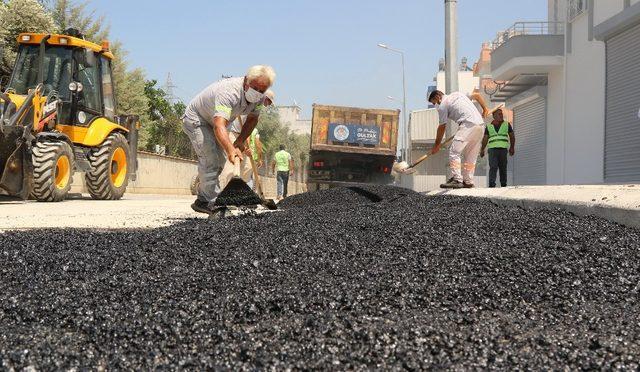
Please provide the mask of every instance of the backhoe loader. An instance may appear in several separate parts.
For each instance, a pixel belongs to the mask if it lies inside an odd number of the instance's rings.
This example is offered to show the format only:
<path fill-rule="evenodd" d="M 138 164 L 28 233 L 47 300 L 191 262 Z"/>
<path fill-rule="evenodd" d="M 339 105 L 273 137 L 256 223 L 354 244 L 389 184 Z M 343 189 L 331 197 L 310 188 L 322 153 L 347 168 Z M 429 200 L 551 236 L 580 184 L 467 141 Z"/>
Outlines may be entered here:
<path fill-rule="evenodd" d="M 117 115 L 112 68 L 113 55 L 106 40 L 100 45 L 88 41 L 76 30 L 71 29 L 62 34 L 23 33 L 18 36 L 19 47 L 15 65 L 5 90 L 0 95 L 0 193 L 25 199 L 30 197 L 42 202 L 56 202 L 64 200 L 69 192 L 74 172 L 83 172 L 86 186 L 93 199 L 114 200 L 122 198 L 129 180 L 136 179 L 139 120 L 137 115 Z"/>

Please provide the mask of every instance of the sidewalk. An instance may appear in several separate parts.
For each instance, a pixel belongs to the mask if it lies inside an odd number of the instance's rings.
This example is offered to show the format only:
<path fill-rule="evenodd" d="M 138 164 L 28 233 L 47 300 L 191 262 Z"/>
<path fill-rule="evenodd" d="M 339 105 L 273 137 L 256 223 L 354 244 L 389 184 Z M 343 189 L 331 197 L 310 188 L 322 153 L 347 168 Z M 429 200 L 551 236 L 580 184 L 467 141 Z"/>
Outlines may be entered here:
<path fill-rule="evenodd" d="M 518 186 L 503 188 L 483 188 L 452 190 L 440 190 L 429 192 L 428 195 L 447 195 L 466 196 L 487 198 L 497 204 L 504 205 L 515 205 L 527 208 L 538 207 L 555 208 L 559 207 L 579 215 L 595 215 L 628 226 L 640 228 L 640 185 L 563 185 L 561 186 Z"/>

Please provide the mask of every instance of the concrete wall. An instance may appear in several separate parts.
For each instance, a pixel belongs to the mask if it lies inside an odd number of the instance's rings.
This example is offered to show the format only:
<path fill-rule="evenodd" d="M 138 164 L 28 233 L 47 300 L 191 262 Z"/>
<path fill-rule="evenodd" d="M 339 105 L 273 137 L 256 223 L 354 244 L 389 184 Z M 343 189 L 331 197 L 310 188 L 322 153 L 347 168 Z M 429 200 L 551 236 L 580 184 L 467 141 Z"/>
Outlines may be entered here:
<path fill-rule="evenodd" d="M 459 87 L 458 91 L 468 94 L 472 93 L 479 85 L 479 78 L 475 76 L 473 71 L 458 71 L 458 81 Z M 439 71 L 437 74 L 435 79 L 436 83 L 436 89 L 446 93 L 445 85 L 446 87 L 445 75 L 445 71 Z"/>
<path fill-rule="evenodd" d="M 139 167 L 137 180 L 129 182 L 127 193 L 138 194 L 190 195 L 191 195 L 190 186 L 193 178 L 197 173 L 197 165 L 195 161 L 165 156 L 144 152 L 138 152 L 138 163 Z M 304 168 L 301 172 L 297 172 L 289 181 L 289 195 L 305 192 L 306 186 L 303 181 L 304 173 Z M 263 177 L 264 192 L 267 197 L 276 197 L 276 179 L 272 176 Z M 78 193 L 87 193 L 84 178 L 84 173 L 75 173 L 71 192 Z"/>
<path fill-rule="evenodd" d="M 190 195 L 190 186 L 192 179 L 197 173 L 197 166 L 195 161 L 165 156 L 144 152 L 138 152 L 138 176 L 136 181 L 130 181 L 127 190 L 128 193 L 142 194 L 160 194 L 183 195 Z M 72 192 L 87 192 L 85 186 L 83 173 L 75 173 Z"/>
<path fill-rule="evenodd" d="M 508 62 L 518 58 L 524 59 L 527 57 L 538 57 L 559 56 L 564 53 L 564 36 L 560 35 L 518 35 L 512 37 L 505 43 L 492 52 L 491 59 L 492 70 L 495 71 L 501 68 Z"/>
<path fill-rule="evenodd" d="M 564 132 L 564 70 L 562 66 L 551 70 L 548 75 L 547 98 L 547 177 L 547 184 L 562 184 L 564 176 L 564 151 L 565 147 L 564 143 L 565 139 Z M 516 134 L 516 152 L 517 150 L 517 132 Z"/>
<path fill-rule="evenodd" d="M 595 0 L 594 17 L 594 25 L 601 23 L 617 14 L 618 13 L 624 10 L 624 0 Z M 631 5 L 639 1 L 637 0 L 632 0 Z"/>
<path fill-rule="evenodd" d="M 578 184 L 603 183 L 604 155 L 605 78 L 606 67 L 605 60 L 605 43 L 594 40 L 589 42 L 589 16 L 587 12 L 576 18 L 572 23 L 571 44 L 571 52 L 566 54 L 566 88 L 564 100 L 566 113 L 565 118 L 565 156 L 564 177 L 563 184 Z M 621 7 L 621 1 L 596 1 L 595 14 L 605 14 L 609 16 L 616 14 L 614 10 Z"/>

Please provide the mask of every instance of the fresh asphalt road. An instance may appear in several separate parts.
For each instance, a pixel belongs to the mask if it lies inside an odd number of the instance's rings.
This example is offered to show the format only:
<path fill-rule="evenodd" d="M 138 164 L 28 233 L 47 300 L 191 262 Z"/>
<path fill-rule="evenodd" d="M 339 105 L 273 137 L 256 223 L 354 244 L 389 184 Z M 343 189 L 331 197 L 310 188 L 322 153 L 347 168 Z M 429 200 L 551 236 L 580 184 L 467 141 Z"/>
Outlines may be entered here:
<path fill-rule="evenodd" d="M 99 201 L 93 200 L 87 195 L 74 194 L 69 200 L 58 203 L 41 203 L 34 201 L 21 201 L 0 196 L 0 231 L 39 228 L 83 228 L 120 229 L 151 228 L 168 225 L 189 218 L 198 217 L 205 219 L 205 215 L 196 213 L 191 210 L 190 205 L 194 200 L 193 196 L 148 195 L 126 194 L 122 200 L 114 201 Z"/>

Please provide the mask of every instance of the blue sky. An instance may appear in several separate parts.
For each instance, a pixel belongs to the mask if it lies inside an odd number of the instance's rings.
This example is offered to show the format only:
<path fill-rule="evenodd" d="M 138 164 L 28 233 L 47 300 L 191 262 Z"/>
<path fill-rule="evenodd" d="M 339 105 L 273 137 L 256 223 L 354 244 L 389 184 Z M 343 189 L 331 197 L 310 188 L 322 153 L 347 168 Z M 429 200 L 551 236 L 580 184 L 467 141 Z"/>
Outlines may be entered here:
<path fill-rule="evenodd" d="M 169 2 L 148 0 L 93 0 L 88 4 L 97 14 L 105 15 L 111 26 L 111 39 L 122 41 L 128 53 L 130 64 L 145 69 L 148 78 L 157 79 L 163 84 L 169 71 L 177 88 L 176 94 L 185 101 L 222 75 L 243 75 L 247 67 L 254 64 L 270 64 L 275 68 L 278 76 L 275 86 L 277 104 L 285 105 L 297 102 L 303 109 L 303 116 L 309 117 L 312 103 L 365 107 L 399 108 L 401 104 L 388 100 L 387 96 L 402 97 L 400 55 L 376 47 L 379 42 L 405 51 L 408 110 L 425 108 L 425 89 L 431 84 L 440 59 L 444 54 L 444 0 L 398 0 L 392 1 L 370 0 L 262 0 L 186 0 Z M 471 62 L 477 60 L 482 42 L 493 39 L 496 32 L 520 20 L 546 20 L 546 1 L 504 0 L 459 0 L 459 57 L 467 56 Z"/>

